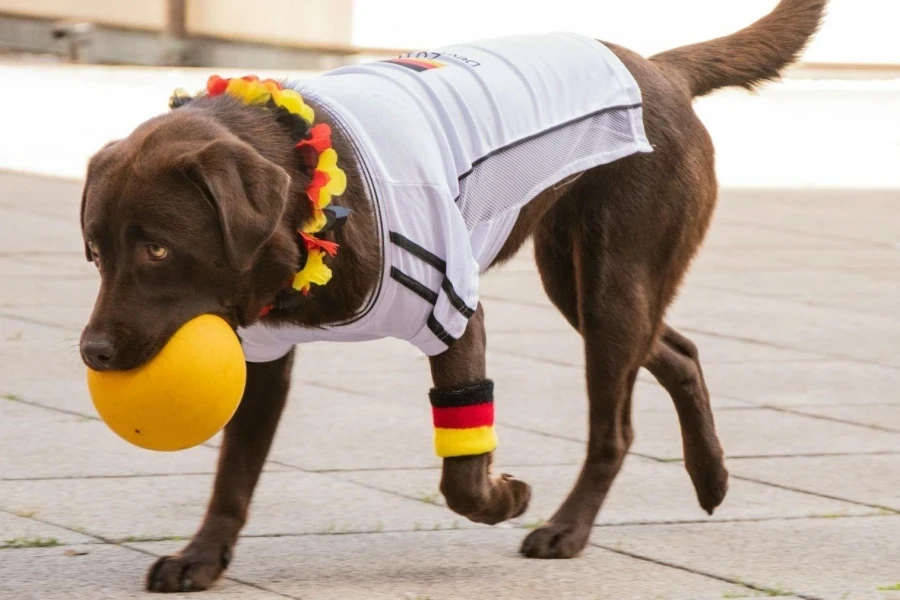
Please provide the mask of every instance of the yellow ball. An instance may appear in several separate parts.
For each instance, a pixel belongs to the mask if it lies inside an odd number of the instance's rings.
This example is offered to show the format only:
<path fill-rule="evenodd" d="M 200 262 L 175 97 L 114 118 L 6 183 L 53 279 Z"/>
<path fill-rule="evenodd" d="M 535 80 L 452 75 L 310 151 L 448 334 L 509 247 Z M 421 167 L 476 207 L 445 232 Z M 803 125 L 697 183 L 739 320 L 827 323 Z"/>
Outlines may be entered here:
<path fill-rule="evenodd" d="M 218 316 L 202 315 L 188 322 L 177 331 L 153 360 L 137 369 L 126 371 L 94 371 L 88 368 L 87 383 L 95 406 L 103 421 L 118 435 L 132 444 L 151 450 L 172 451 L 189 448 L 205 442 L 223 428 L 235 413 L 242 397 L 246 380 L 246 364 L 239 340 L 229 325 Z"/>

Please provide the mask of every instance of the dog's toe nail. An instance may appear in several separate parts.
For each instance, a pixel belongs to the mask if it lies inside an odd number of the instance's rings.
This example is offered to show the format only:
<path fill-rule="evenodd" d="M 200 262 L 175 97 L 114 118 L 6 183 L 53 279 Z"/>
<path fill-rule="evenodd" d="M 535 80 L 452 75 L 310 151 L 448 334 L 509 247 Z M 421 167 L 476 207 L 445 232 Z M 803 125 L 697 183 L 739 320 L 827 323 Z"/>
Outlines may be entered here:
<path fill-rule="evenodd" d="M 185 578 L 182 583 L 182 591 L 184 592 L 188 592 L 191 590 L 192 584 L 192 579 L 190 578 Z"/>

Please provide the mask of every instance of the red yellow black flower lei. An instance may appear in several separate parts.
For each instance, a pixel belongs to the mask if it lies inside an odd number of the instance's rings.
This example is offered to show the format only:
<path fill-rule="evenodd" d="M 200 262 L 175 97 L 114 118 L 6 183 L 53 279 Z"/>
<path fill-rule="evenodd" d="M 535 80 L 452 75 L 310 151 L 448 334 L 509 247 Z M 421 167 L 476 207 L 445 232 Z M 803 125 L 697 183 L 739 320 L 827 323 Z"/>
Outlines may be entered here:
<path fill-rule="evenodd" d="M 346 189 L 346 174 L 337 165 L 338 156 L 331 144 L 331 129 L 325 122 L 314 126 L 315 114 L 313 108 L 306 104 L 302 97 L 297 91 L 285 88 L 279 83 L 271 79 L 261 80 L 255 76 L 227 79 L 214 75 L 208 79 L 206 89 L 202 92 L 211 97 L 226 94 L 239 99 L 246 104 L 275 105 L 305 120 L 310 126 L 307 136 L 295 145 L 308 167 L 314 170 L 306 192 L 313 209 L 313 219 L 297 231 L 303 241 L 307 256 L 304 266 L 295 274 L 291 283 L 292 288 L 308 295 L 311 284 L 325 285 L 332 279 L 332 271 L 324 262 L 325 255 L 336 256 L 338 244 L 315 237 L 328 225 L 328 218 L 323 209 L 329 206 L 333 197 L 341 195 Z M 170 106 L 177 107 L 192 98 L 180 88 L 173 93 Z M 272 307 L 265 307 L 261 314 L 266 314 Z"/>

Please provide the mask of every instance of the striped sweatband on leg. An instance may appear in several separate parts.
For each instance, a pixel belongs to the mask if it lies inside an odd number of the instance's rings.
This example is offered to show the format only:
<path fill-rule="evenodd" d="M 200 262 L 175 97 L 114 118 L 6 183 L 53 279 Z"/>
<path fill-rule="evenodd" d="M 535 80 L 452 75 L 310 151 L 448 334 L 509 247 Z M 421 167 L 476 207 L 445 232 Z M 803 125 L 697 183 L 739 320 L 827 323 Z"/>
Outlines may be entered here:
<path fill-rule="evenodd" d="M 497 446 L 497 438 L 494 430 L 493 383 L 490 379 L 454 388 L 432 389 L 429 394 L 432 409 L 435 432 L 435 446 L 436 454 L 441 457 L 451 457 L 477 455 L 493 451 Z"/>

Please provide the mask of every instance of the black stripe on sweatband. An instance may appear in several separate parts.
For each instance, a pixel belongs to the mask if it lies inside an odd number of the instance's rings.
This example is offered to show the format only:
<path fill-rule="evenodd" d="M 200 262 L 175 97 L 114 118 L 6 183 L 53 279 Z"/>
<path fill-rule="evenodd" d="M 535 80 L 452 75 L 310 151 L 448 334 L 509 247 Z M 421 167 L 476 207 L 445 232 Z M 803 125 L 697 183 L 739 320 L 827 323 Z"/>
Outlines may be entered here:
<path fill-rule="evenodd" d="M 492 402 L 494 385 L 492 380 L 483 380 L 483 381 L 452 388 L 432 388 L 429 393 L 429 398 L 432 406 L 438 408 L 464 407 L 479 404 Z"/>

